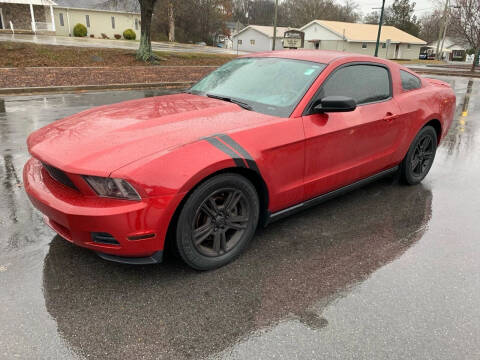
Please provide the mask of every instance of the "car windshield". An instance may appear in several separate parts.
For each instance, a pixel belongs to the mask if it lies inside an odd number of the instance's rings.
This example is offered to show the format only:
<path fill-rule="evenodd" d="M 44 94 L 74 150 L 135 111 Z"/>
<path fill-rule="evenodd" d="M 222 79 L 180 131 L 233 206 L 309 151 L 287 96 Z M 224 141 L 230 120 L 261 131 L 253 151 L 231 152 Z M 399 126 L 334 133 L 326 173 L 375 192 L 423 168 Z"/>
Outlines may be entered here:
<path fill-rule="evenodd" d="M 262 113 L 283 117 L 288 117 L 308 89 L 326 65 L 324 64 L 306 61 L 280 58 L 254 58 L 239 58 L 225 64 L 208 75 L 190 89 L 190 93 L 220 98 L 227 101 L 240 103 L 245 108 Z"/>

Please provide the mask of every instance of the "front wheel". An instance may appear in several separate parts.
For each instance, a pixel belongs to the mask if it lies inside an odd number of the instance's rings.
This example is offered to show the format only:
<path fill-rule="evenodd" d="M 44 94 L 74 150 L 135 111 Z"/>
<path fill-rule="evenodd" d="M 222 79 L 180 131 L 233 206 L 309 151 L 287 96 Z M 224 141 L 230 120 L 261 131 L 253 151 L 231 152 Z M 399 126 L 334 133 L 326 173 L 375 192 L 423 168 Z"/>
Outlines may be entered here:
<path fill-rule="evenodd" d="M 249 243 L 255 232 L 259 217 L 259 199 L 254 186 L 244 177 L 234 174 L 221 174 L 205 181 L 189 196 L 182 209 L 178 220 L 176 234 L 176 243 L 179 254 L 188 265 L 197 270 L 208 270 L 220 267 L 232 261 L 239 256 Z"/>
<path fill-rule="evenodd" d="M 435 157 L 437 146 L 437 135 L 435 129 L 431 126 L 426 126 L 422 128 L 413 141 L 400 167 L 400 176 L 405 183 L 412 185 L 420 183 L 428 173 L 433 163 Z"/>

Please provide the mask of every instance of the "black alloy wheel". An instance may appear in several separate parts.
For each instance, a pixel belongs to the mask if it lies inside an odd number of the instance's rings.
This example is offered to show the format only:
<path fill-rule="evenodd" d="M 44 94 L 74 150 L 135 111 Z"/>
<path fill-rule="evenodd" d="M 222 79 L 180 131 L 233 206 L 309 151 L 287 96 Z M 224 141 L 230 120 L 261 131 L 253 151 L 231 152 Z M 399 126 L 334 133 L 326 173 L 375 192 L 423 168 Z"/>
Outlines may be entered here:
<path fill-rule="evenodd" d="M 198 270 L 207 270 L 217 268 L 230 262 L 241 254 L 253 236 L 259 219 L 259 199 L 254 186 L 245 177 L 235 174 L 221 174 L 210 179 L 199 185 L 188 197 L 179 215 L 176 232 L 176 243 L 178 252 L 184 261 L 190 266 Z"/>
<path fill-rule="evenodd" d="M 413 141 L 400 167 L 400 173 L 402 180 L 408 184 L 412 185 L 420 183 L 428 173 L 433 163 L 435 157 L 437 146 L 437 135 L 435 129 L 431 126 L 428 125 L 421 129 Z"/>
<path fill-rule="evenodd" d="M 430 167 L 433 159 L 434 153 L 433 137 L 428 134 L 424 134 L 420 139 L 417 144 L 414 151 L 412 158 L 411 156 L 410 164 L 411 170 L 416 176 L 420 176 L 424 175 L 426 170 Z"/>
<path fill-rule="evenodd" d="M 198 252 L 206 256 L 219 256 L 227 253 L 234 248 L 245 233 L 250 217 L 250 210 L 244 194 L 239 190 L 232 188 L 228 188 L 218 190 L 211 194 L 202 204 L 197 210 L 193 223 L 193 239 L 194 245 Z"/>

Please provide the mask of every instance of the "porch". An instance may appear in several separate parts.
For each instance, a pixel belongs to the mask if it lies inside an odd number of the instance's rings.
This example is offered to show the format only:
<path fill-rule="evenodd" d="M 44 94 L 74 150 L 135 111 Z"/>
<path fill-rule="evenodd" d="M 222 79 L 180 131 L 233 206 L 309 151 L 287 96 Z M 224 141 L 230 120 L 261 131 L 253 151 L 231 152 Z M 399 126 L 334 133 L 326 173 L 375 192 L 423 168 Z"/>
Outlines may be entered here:
<path fill-rule="evenodd" d="M 31 33 L 35 34 L 40 33 L 42 34 L 55 33 L 55 24 L 53 10 L 53 6 L 57 4 L 51 0 L 0 0 L 0 33 Z"/>

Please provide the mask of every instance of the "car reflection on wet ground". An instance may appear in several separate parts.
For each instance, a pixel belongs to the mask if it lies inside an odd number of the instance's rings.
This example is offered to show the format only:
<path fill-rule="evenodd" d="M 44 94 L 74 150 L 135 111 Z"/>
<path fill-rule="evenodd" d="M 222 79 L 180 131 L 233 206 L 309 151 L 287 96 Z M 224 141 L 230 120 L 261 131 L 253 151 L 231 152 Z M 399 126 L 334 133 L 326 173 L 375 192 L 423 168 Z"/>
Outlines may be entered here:
<path fill-rule="evenodd" d="M 189 358 L 238 359 L 294 358 L 307 359 L 385 359 L 459 359 L 480 357 L 480 244 L 479 240 L 480 124 L 479 82 L 461 78 L 441 78 L 451 83 L 457 93 L 457 114 L 448 136 L 439 149 L 433 168 L 423 184 L 412 187 L 401 186 L 393 176 L 260 230 L 246 253 L 234 263 L 215 271 L 201 273 L 193 271 L 174 258 L 167 258 L 163 265 L 144 267 L 135 267 L 105 262 L 89 251 L 74 246 L 57 236 L 44 225 L 40 214 L 32 208 L 22 188 L 21 170 L 28 157 L 25 140 L 30 132 L 52 121 L 93 106 L 164 93 L 157 91 L 112 92 L 0 98 L 0 320 L 0 358 L 146 358 L 184 359 Z"/>

